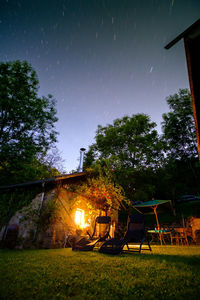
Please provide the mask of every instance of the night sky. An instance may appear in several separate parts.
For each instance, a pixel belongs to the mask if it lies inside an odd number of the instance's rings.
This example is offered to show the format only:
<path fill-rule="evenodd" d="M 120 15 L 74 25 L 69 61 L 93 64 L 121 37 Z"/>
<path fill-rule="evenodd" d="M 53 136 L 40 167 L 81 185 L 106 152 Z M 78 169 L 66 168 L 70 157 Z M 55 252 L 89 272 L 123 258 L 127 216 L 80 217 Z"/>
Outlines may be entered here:
<path fill-rule="evenodd" d="M 189 87 L 184 49 L 182 40 L 170 50 L 165 50 L 164 46 L 193 23 L 200 17 L 200 0 L 194 0 L 78 0 L 39 0 L 6 0 L 0 0 L 0 61 L 26 60 L 31 64 L 38 74 L 40 85 L 39 95 L 52 94 L 57 100 L 59 141 L 57 146 L 65 162 L 65 170 L 69 172 L 78 167 L 79 150 L 81 146 L 86 148 L 94 142 L 95 132 L 98 124 L 105 125 L 110 123 L 117 118 L 138 113 L 146 113 L 157 123 L 159 132 L 163 113 L 169 111 L 165 98 L 182 88 Z"/>

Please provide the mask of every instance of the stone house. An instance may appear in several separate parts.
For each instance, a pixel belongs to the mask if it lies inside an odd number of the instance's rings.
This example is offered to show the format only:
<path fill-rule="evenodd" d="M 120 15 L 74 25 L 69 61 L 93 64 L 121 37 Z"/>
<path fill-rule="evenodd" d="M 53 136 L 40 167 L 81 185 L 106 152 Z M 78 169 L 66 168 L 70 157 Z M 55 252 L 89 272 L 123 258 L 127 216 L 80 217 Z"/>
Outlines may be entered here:
<path fill-rule="evenodd" d="M 2 245 L 12 248 L 31 248 L 35 247 L 40 248 L 60 248 L 66 246 L 70 246 L 70 238 L 80 235 L 86 236 L 88 231 L 92 234 L 95 220 L 98 215 L 107 215 L 111 216 L 111 236 L 114 237 L 115 230 L 118 219 L 118 211 L 111 209 L 106 210 L 105 207 L 100 207 L 96 209 L 89 204 L 86 198 L 71 191 L 70 187 L 76 185 L 83 183 L 87 178 L 87 172 L 76 173 L 58 176 L 49 179 L 4 187 L 0 187 L 0 190 L 29 189 L 39 188 L 41 190 L 28 205 L 17 211 L 3 227 L 0 232 L 0 240 Z M 103 229 L 103 224 L 98 227 L 96 232 L 100 233 Z"/>

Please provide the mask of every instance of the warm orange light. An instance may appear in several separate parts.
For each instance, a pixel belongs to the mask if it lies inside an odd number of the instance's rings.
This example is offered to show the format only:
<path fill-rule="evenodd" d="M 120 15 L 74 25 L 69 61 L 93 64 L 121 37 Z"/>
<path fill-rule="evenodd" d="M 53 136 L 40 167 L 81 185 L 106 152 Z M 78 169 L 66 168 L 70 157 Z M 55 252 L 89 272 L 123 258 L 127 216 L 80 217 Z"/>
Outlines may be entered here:
<path fill-rule="evenodd" d="M 78 226 L 83 227 L 85 227 L 84 224 L 85 226 L 84 221 L 84 214 L 85 216 L 84 210 L 80 209 L 77 209 L 75 213 L 75 222 Z"/>

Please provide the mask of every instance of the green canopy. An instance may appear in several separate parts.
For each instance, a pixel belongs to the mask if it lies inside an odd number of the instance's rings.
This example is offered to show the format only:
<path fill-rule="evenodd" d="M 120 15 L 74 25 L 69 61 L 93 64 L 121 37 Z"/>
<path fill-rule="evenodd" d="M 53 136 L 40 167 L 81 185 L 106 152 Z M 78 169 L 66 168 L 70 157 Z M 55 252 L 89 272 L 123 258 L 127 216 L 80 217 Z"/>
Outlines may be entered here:
<path fill-rule="evenodd" d="M 151 207 L 160 205 L 166 203 L 171 203 L 171 200 L 149 200 L 151 201 L 147 201 L 133 206 L 136 207 Z"/>
<path fill-rule="evenodd" d="M 152 208 L 155 214 L 158 228 L 160 228 L 160 227 L 157 214 L 157 208 L 158 206 L 166 204 L 171 206 L 172 209 L 172 205 L 171 200 L 151 200 L 133 206 L 135 209 L 141 213 L 148 213 L 152 211 Z"/>

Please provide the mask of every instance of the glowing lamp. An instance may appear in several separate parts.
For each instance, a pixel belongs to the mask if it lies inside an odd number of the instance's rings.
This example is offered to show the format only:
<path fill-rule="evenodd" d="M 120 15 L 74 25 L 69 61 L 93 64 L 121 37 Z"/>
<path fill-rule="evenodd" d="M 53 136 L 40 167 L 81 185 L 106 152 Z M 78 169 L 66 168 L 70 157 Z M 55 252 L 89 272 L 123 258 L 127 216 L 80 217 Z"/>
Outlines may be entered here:
<path fill-rule="evenodd" d="M 75 222 L 78 226 L 83 227 L 84 227 L 85 223 L 84 225 L 84 210 L 80 209 L 77 209 L 75 213 Z"/>

